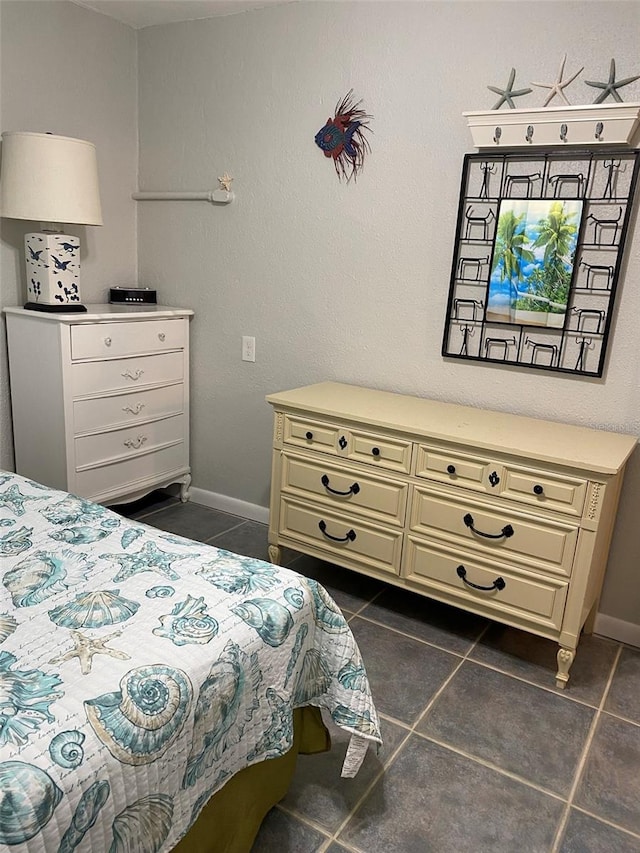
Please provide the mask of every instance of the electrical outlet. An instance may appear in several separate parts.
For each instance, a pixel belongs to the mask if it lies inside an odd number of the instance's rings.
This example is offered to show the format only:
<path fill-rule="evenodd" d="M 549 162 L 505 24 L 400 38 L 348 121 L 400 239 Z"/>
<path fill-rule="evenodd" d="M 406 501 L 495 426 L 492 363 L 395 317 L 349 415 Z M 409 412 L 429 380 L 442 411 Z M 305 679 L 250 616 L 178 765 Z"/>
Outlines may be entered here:
<path fill-rule="evenodd" d="M 255 362 L 256 346 L 255 337 L 249 336 L 242 336 L 242 361 Z"/>

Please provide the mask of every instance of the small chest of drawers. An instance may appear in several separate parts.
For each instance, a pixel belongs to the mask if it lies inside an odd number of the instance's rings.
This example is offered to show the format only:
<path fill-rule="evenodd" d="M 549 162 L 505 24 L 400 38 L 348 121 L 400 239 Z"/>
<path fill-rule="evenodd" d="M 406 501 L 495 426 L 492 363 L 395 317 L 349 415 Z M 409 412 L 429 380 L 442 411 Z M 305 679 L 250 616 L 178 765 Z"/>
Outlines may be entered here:
<path fill-rule="evenodd" d="M 190 481 L 189 448 L 189 310 L 151 306 L 133 308 L 129 306 L 91 305 L 86 313 L 74 314 L 37 312 L 18 308 L 6 308 L 14 440 L 17 472 L 38 481 L 102 503 L 119 503 L 133 500 L 156 488 L 179 482 L 183 501 L 187 499 Z"/>
<path fill-rule="evenodd" d="M 637 441 L 633 437 L 329 382 L 267 396 L 275 414 L 269 536 L 271 561 L 278 562 L 283 545 L 551 639 L 559 643 L 557 685 L 566 685 L 582 629 L 591 631 L 602 584 L 625 464 Z"/>

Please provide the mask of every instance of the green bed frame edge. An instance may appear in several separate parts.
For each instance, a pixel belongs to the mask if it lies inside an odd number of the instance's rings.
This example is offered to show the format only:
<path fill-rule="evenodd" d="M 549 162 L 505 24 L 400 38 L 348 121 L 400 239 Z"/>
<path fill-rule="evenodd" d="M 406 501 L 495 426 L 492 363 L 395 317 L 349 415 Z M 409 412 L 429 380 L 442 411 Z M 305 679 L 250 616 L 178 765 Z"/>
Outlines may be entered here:
<path fill-rule="evenodd" d="M 283 756 L 261 762 L 244 769 L 231 778 L 208 802 L 193 826 L 171 853 L 249 853 L 261 824 L 268 811 L 286 794 L 295 770 L 298 754 L 312 754 L 327 751 L 331 745 L 329 733 L 322 720 L 320 710 L 314 706 L 294 710 L 294 740 L 292 748 Z"/>

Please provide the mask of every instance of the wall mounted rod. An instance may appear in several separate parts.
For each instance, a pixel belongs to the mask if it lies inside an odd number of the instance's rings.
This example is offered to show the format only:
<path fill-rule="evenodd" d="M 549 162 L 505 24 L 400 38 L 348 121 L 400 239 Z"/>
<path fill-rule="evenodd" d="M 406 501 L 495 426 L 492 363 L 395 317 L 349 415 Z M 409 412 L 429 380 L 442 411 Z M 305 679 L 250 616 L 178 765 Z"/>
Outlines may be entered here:
<path fill-rule="evenodd" d="M 139 192 L 131 194 L 134 200 L 147 201 L 163 200 L 172 201 L 205 201 L 215 204 L 227 204 L 234 200 L 234 193 L 221 189 L 217 189 L 212 191 L 190 192 L 157 191 L 153 192 Z"/>

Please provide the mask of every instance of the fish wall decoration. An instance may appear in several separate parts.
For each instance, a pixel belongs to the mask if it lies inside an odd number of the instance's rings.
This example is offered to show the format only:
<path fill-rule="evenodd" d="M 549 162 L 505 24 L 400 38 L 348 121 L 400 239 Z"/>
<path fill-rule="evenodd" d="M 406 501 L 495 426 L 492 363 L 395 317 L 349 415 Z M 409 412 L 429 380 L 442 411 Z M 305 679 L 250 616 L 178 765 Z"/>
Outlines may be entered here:
<path fill-rule="evenodd" d="M 315 136 L 315 142 L 327 158 L 332 158 L 337 175 L 341 180 L 345 178 L 348 184 L 352 177 L 356 181 L 364 163 L 365 155 L 371 150 L 365 132 L 370 132 L 369 121 L 373 118 L 361 108 L 362 100 L 354 102 L 352 89 L 336 105 L 334 117 L 329 117 L 326 123 Z"/>

